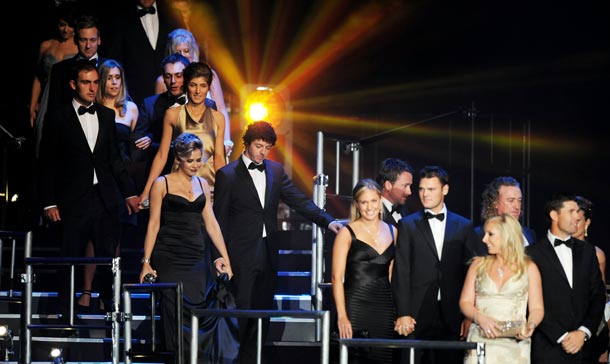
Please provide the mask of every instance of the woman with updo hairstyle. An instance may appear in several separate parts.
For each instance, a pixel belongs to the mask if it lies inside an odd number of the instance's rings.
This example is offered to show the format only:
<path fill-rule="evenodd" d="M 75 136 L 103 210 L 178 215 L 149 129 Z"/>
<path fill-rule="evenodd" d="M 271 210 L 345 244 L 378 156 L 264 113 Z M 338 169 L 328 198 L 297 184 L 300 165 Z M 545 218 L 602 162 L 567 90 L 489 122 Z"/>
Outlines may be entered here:
<path fill-rule="evenodd" d="M 176 167 L 171 173 L 156 178 L 152 186 L 150 197 L 150 215 L 144 245 L 144 251 L 140 281 L 142 283 L 147 274 L 152 274 L 158 282 L 182 282 L 184 311 L 203 307 L 209 276 L 213 270 L 209 252 L 211 248 L 208 243 L 211 241 L 224 259 L 224 264 L 216 267 L 216 273 L 226 273 L 232 277 L 230 262 L 225 243 L 218 223 L 213 212 L 210 200 L 210 187 L 204 178 L 197 176 L 203 162 L 204 145 L 196 135 L 187 132 L 179 135 L 173 141 Z M 163 320 L 165 349 L 171 351 L 177 348 L 175 313 L 175 299 L 173 291 L 163 291 L 161 295 L 161 316 Z M 190 352 L 190 328 L 185 331 L 183 347 L 187 359 Z"/>

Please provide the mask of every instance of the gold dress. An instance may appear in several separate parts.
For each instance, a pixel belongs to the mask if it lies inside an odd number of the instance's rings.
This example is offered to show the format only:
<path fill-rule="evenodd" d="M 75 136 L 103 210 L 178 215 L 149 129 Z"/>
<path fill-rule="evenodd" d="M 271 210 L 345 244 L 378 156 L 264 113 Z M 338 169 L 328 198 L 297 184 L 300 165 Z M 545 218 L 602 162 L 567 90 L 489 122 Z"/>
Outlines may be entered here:
<path fill-rule="evenodd" d="M 486 271 L 477 277 L 475 284 L 476 300 L 476 306 L 480 312 L 499 321 L 521 321 L 526 322 L 526 316 L 528 297 L 528 275 L 526 271 L 519 277 L 515 275 L 508 279 L 499 290 Z M 482 330 L 478 324 L 472 322 L 467 339 L 470 342 L 485 342 L 485 364 L 530 364 L 530 357 L 531 339 L 519 340 L 512 338 L 486 338 Z M 464 362 L 468 364 L 477 364 L 476 350 L 468 350 Z"/>
<path fill-rule="evenodd" d="M 200 120 L 195 121 L 188 112 L 185 105 L 180 106 L 179 116 L 173 131 L 172 140 L 182 133 L 185 132 L 189 132 L 198 136 L 201 140 L 203 144 L 203 163 L 197 174 L 198 175 L 206 179 L 211 189 L 213 189 L 215 178 L 214 157 L 216 136 L 218 132 L 216 124 L 213 121 L 209 123 L 203 123 L 203 114 Z"/>

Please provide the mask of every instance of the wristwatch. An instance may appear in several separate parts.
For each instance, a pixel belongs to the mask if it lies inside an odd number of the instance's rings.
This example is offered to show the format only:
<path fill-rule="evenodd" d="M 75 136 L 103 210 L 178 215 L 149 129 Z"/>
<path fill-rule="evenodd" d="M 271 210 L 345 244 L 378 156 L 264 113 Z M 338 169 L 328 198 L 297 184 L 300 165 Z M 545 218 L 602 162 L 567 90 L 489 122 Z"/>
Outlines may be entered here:
<path fill-rule="evenodd" d="M 146 263 L 150 263 L 150 258 L 143 257 L 141 260 L 142 265 L 143 264 Z"/>

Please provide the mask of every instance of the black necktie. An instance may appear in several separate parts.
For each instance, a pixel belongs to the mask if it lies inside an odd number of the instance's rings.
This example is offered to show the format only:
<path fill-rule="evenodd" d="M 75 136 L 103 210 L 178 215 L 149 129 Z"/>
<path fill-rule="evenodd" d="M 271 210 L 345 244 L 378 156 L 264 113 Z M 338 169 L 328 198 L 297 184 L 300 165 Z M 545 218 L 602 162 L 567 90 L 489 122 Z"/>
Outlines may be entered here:
<path fill-rule="evenodd" d="M 565 244 L 567 247 L 571 249 L 573 247 L 574 243 L 572 239 L 571 238 L 569 239 L 564 241 L 559 239 L 555 239 L 554 244 L 555 247 L 561 245 L 561 244 Z"/>
<path fill-rule="evenodd" d="M 139 17 L 146 16 L 144 15 L 151 14 L 155 14 L 156 12 L 156 11 L 155 7 L 150 6 L 152 7 L 142 8 L 138 8 L 137 13 Z"/>
<path fill-rule="evenodd" d="M 82 115 L 86 113 L 94 114 L 96 110 L 95 109 L 95 105 L 88 106 L 90 107 L 79 106 L 78 111 L 78 115 Z"/>
<path fill-rule="evenodd" d="M 391 209 L 390 212 L 390 214 L 392 214 L 396 212 L 400 214 L 402 209 L 402 205 L 396 204 L 394 204 Z"/>
<path fill-rule="evenodd" d="M 248 169 L 252 170 L 253 169 L 257 169 L 262 172 L 266 171 L 265 170 L 265 164 L 264 162 L 260 164 L 256 164 L 253 162 L 251 162 L 248 167 Z"/>
<path fill-rule="evenodd" d="M 440 213 L 435 215 L 436 214 L 433 214 L 426 210 L 425 215 L 427 219 L 436 218 L 440 221 L 443 221 L 445 216 L 444 217 L 444 213 Z"/>
<path fill-rule="evenodd" d="M 184 105 L 186 102 L 186 97 L 185 95 L 182 95 L 178 96 L 170 96 L 169 101 L 169 105 L 171 106 L 175 104 Z"/>

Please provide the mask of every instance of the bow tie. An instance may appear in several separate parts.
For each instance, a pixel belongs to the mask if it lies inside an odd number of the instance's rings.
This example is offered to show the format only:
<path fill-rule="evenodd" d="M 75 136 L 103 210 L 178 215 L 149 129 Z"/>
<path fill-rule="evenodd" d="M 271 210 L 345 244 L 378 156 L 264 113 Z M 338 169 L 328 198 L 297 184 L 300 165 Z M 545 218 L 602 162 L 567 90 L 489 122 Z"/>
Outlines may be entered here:
<path fill-rule="evenodd" d="M 86 113 L 94 114 L 96 110 L 95 107 L 95 105 L 92 105 L 88 107 L 80 106 L 78 109 L 78 115 L 82 115 Z"/>
<path fill-rule="evenodd" d="M 156 13 L 156 11 L 155 7 L 151 6 L 152 7 L 142 8 L 138 8 L 137 11 L 138 16 L 140 17 L 144 16 L 148 14 L 152 14 L 151 15 Z"/>
<path fill-rule="evenodd" d="M 390 214 L 392 214 L 396 212 L 400 214 L 403 206 L 398 204 L 394 204 L 391 209 L 390 212 Z"/>
<path fill-rule="evenodd" d="M 440 221 L 443 221 L 445 216 L 444 213 L 440 213 L 435 215 L 428 211 L 427 212 L 426 210 L 425 215 L 427 219 L 436 218 Z"/>
<path fill-rule="evenodd" d="M 256 164 L 253 162 L 250 163 L 248 167 L 248 169 L 253 170 L 253 169 L 257 169 L 261 172 L 264 172 L 265 170 L 265 165 L 264 161 L 260 164 Z"/>
<path fill-rule="evenodd" d="M 179 96 L 170 96 L 169 100 L 169 104 L 170 106 L 175 104 L 184 105 L 186 102 L 186 95 L 181 95 Z"/>
<path fill-rule="evenodd" d="M 560 246 L 558 245 L 565 244 L 569 249 L 573 248 L 574 243 L 572 239 L 571 238 L 569 239 L 564 241 L 559 239 L 555 239 L 554 244 L 555 247 Z"/>

